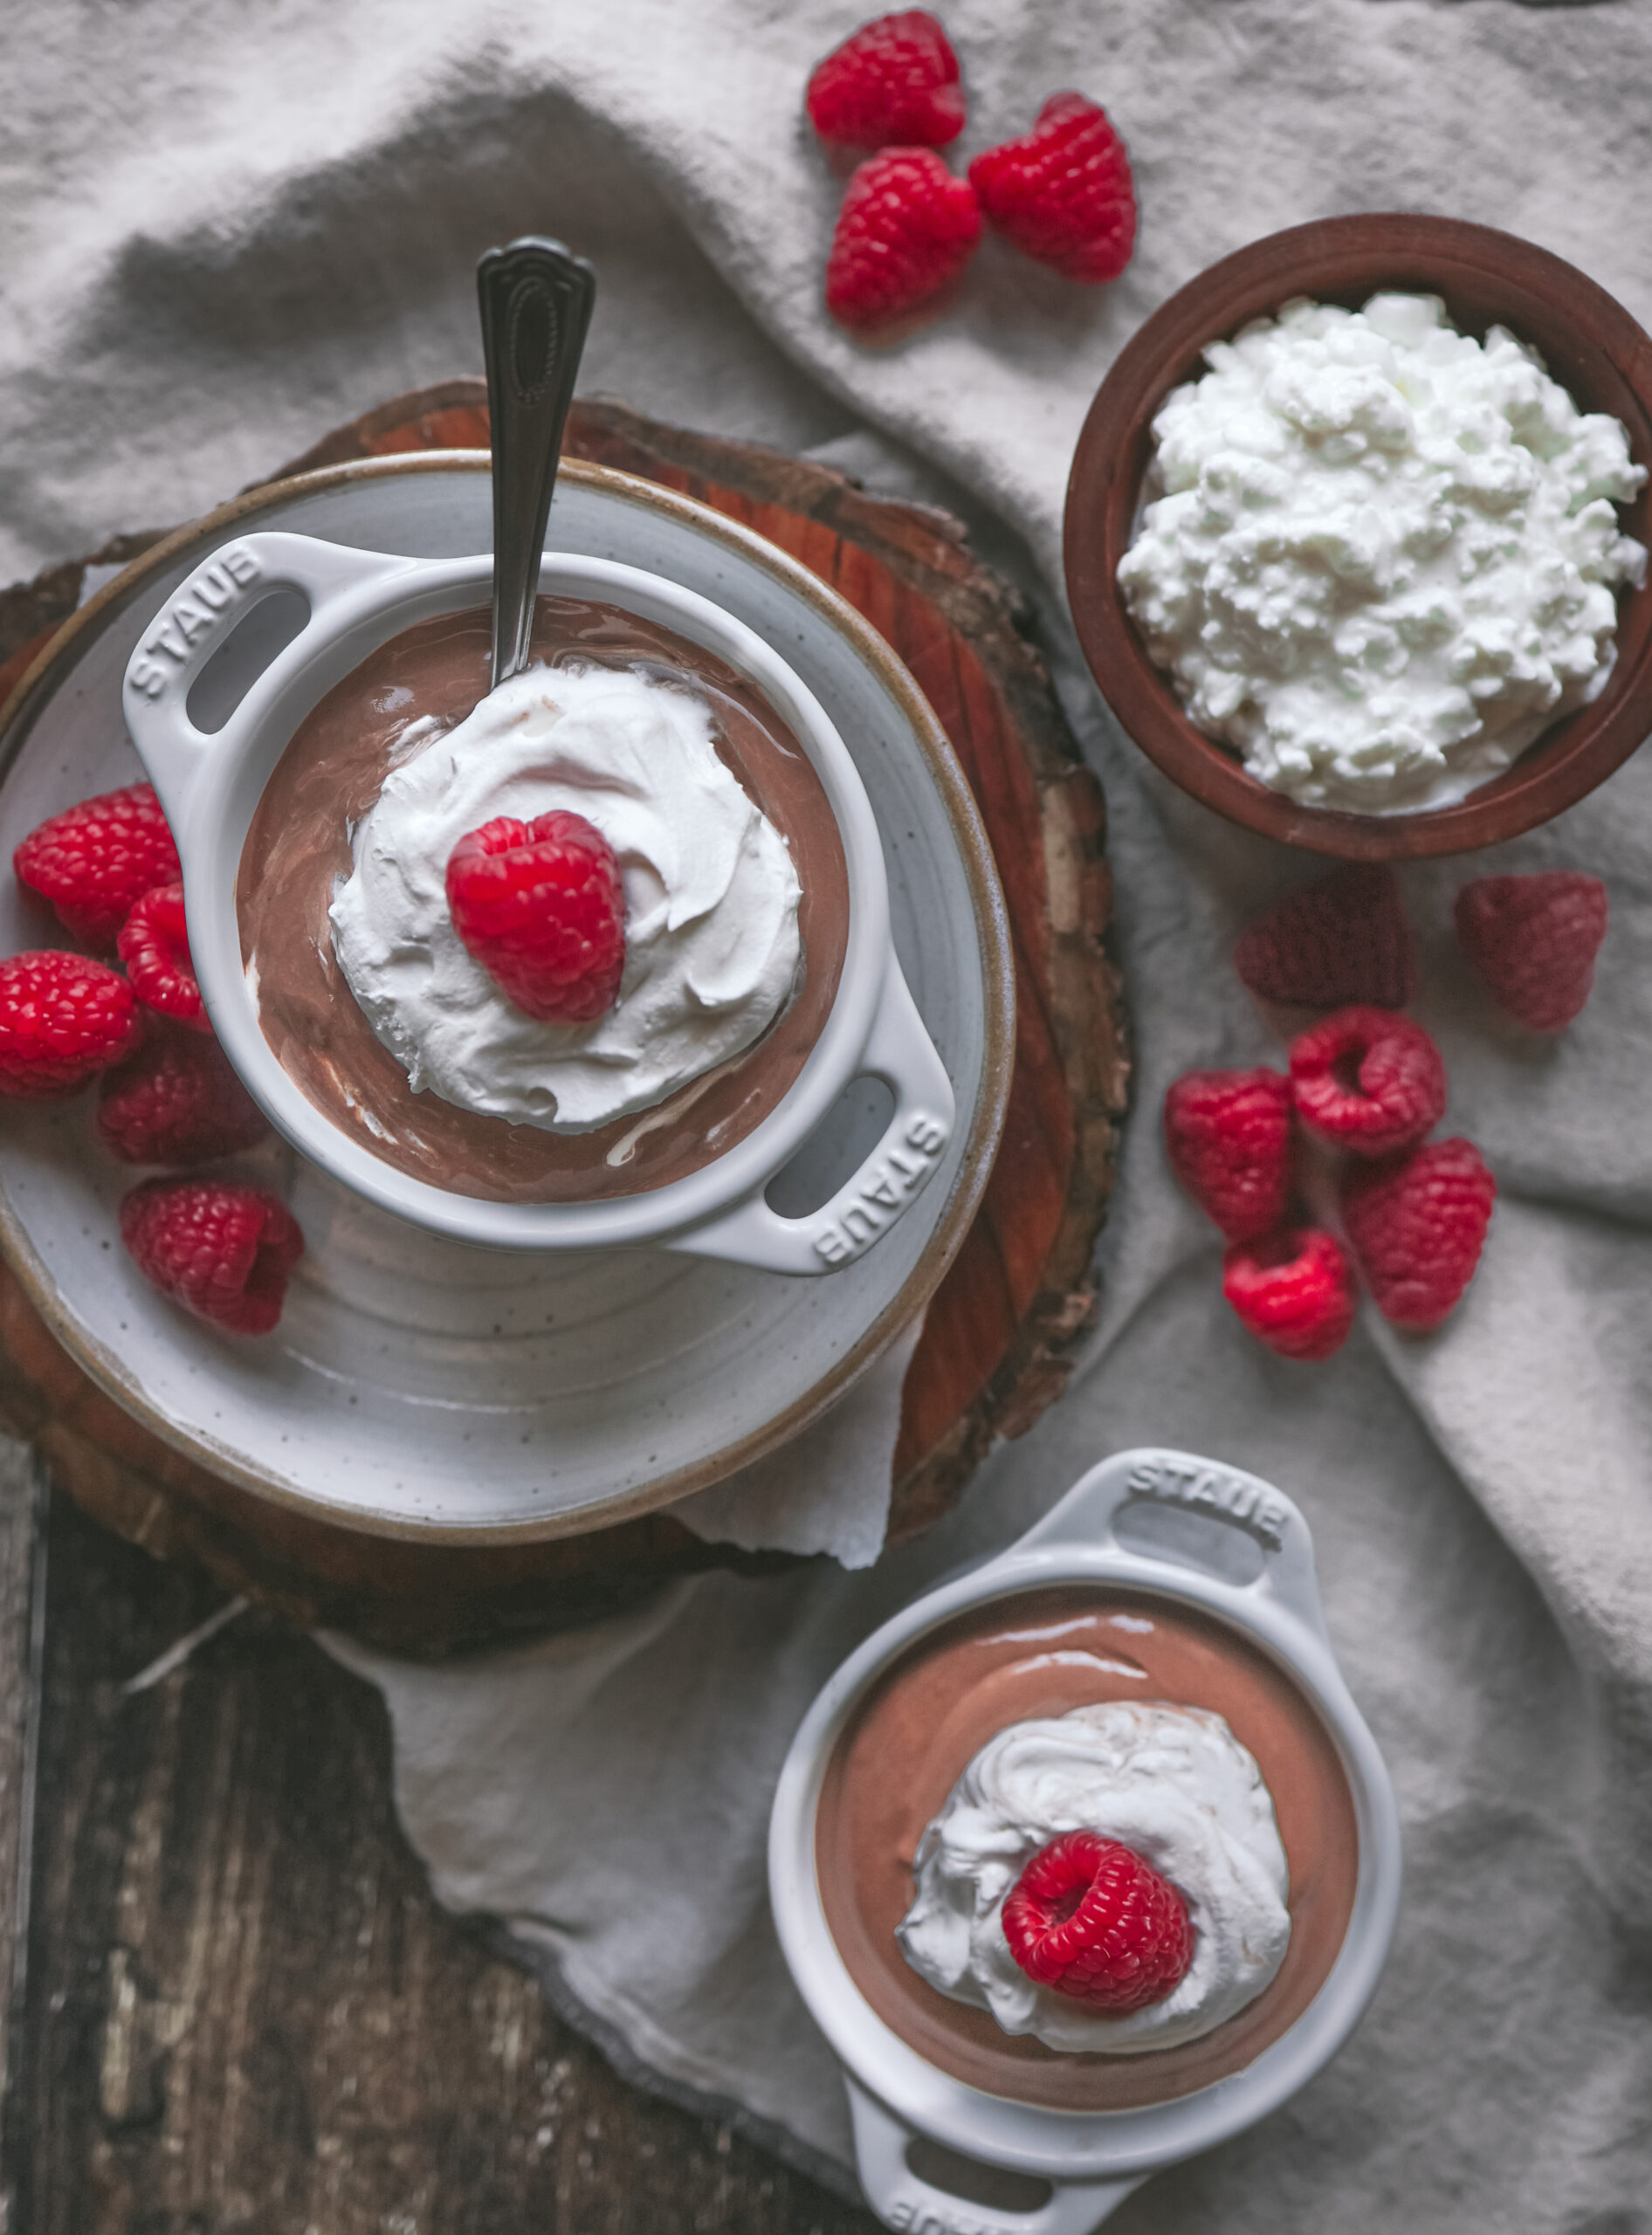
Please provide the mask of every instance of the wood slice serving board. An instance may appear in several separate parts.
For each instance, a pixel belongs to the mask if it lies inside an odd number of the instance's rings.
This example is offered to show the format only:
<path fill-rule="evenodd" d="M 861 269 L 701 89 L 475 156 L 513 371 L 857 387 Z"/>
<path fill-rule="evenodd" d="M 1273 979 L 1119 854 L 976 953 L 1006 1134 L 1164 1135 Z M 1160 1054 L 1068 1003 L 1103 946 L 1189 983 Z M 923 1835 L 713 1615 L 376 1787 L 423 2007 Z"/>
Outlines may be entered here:
<path fill-rule="evenodd" d="M 978 1217 L 934 1298 L 905 1377 L 892 1483 L 890 1540 L 909 1537 L 946 1511 L 994 1440 L 1024 1433 L 1063 1386 L 1071 1342 L 1094 1310 L 1089 1269 L 1113 1179 L 1128 1075 L 1119 982 L 1104 943 L 1112 909 L 1104 800 L 1065 724 L 1016 593 L 974 559 L 960 523 L 937 510 L 875 497 L 837 472 L 775 451 L 657 424 L 614 402 L 576 403 L 565 437 L 568 453 L 657 481 L 722 511 L 809 565 L 873 623 L 906 663 L 938 714 L 974 792 L 996 856 L 1014 931 L 1017 1003 L 1015 1067 L 1002 1145 Z M 63 1487 L 92 1516 L 161 1558 L 194 1558 L 224 1584 L 303 1623 L 344 1627 L 398 1650 L 437 1653 L 603 1613 L 660 1576 L 714 1564 L 760 1568 L 787 1563 L 704 1544 L 665 1510 L 581 1537 L 490 1550 L 373 1538 L 285 1509 L 220 1480 L 148 1434 L 92 1384 L 46 1331 L 10 1275 L 0 1267 L 0 1407 L 43 1448 Z M 485 385 L 465 378 L 398 398 L 333 434 L 274 478 L 394 451 L 487 447 Z M 158 540 L 159 533 L 121 537 L 95 554 L 0 596 L 0 701 L 79 601 L 86 567 L 124 563 Z"/>

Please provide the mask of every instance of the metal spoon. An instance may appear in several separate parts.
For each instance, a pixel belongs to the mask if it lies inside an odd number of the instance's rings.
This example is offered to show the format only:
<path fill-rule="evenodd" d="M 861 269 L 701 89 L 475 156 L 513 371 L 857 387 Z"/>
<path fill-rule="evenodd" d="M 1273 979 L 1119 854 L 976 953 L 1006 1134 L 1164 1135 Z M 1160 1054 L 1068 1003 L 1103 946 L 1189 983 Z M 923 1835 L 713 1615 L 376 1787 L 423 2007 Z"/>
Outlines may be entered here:
<path fill-rule="evenodd" d="M 493 577 L 492 686 L 495 688 L 527 665 L 542 549 L 564 430 L 595 299 L 595 275 L 590 265 L 554 240 L 528 237 L 485 252 L 478 265 L 478 283 L 491 421 L 494 567 Z"/>

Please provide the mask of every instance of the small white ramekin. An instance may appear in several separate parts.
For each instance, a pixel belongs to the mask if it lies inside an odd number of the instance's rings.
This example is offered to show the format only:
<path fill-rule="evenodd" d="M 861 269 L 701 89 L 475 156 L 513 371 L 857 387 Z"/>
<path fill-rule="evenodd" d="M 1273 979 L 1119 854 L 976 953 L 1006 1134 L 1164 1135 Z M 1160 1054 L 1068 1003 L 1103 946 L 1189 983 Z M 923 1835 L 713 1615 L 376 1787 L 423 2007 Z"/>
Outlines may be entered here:
<path fill-rule="evenodd" d="M 724 660 L 761 693 L 800 739 L 824 787 L 844 846 L 851 905 L 839 988 L 817 1042 L 781 1103 L 751 1133 L 700 1171 L 661 1187 L 579 1204 L 503 1204 L 455 1193 L 399 1172 L 338 1129 L 285 1072 L 264 1037 L 241 962 L 234 885 L 252 813 L 281 753 L 315 704 L 389 636 L 440 614 L 486 602 L 492 576 L 490 555 L 435 560 L 376 554 L 274 531 L 238 536 L 203 561 L 149 626 L 127 668 L 122 698 L 130 734 L 172 824 L 182 863 L 191 954 L 212 1025 L 239 1076 L 276 1127 L 306 1157 L 364 1198 L 430 1230 L 460 1241 L 509 1248 L 587 1250 L 650 1244 L 795 1275 L 827 1273 L 853 1262 L 891 1229 L 936 1168 L 950 1138 L 955 1112 L 950 1080 L 912 1000 L 892 946 L 883 849 L 871 806 L 849 752 L 816 698 L 761 636 L 706 598 L 656 574 L 602 559 L 547 553 L 540 574 L 542 593 L 602 600 L 674 631 Z M 805 1217 L 780 1216 L 764 1193 L 857 1076 L 883 1079 L 895 1106 L 878 1143 L 829 1200 Z M 187 702 L 204 668 L 251 609 L 277 590 L 299 591 L 310 608 L 304 628 L 251 684 L 221 728 L 205 733 L 190 719 Z"/>
<path fill-rule="evenodd" d="M 768 1855 L 770 1896 L 779 1937 L 796 1986 L 843 2067 L 861 2184 L 886 2226 L 940 2235 L 1087 2235 L 1148 2175 L 1225 2140 L 1277 2108 L 1336 2053 L 1368 2004 L 1385 1963 L 1397 1913 L 1401 1867 L 1398 1813 L 1382 1757 L 1344 1684 L 1325 1631 L 1307 1523 L 1288 1496 L 1256 1477 L 1186 1453 L 1146 1448 L 1116 1455 L 1086 1474 L 1040 1523 L 986 1565 L 922 1597 L 869 1638 L 827 1683 L 802 1724 L 781 1772 L 772 1813 Z M 916 1640 L 967 1609 L 1025 1592 L 1077 1582 L 1150 1592 L 1217 1617 L 1279 1665 L 1317 1709 L 1337 1748 L 1353 1798 L 1359 1852 L 1353 1911 L 1340 1953 L 1311 2005 L 1245 2068 L 1192 2094 L 1139 2109 L 1086 2115 L 1043 2108 L 974 2088 L 928 2061 L 887 2025 L 864 1998 L 832 1940 L 816 1877 L 816 1817 L 824 1777 L 837 1741 L 867 1691 Z M 921 2139 L 975 2163 L 1049 2184 L 1045 2201 L 1020 2212 L 961 2198 L 913 2170 L 910 2154 Z"/>

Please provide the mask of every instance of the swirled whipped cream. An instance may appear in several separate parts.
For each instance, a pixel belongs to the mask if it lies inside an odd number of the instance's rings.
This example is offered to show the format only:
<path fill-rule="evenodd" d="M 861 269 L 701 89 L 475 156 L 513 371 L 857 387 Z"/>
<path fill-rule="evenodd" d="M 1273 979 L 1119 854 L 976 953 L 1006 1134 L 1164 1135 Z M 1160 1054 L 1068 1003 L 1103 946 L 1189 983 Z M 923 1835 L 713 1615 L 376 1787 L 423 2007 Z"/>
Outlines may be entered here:
<path fill-rule="evenodd" d="M 712 708 L 695 692 L 628 669 L 535 665 L 502 684 L 445 733 L 428 721 L 410 723 L 378 798 L 352 834 L 353 868 L 329 909 L 339 966 L 375 1035 L 403 1066 L 410 1083 L 464 1109 L 557 1131 L 582 1132 L 650 1105 L 753 1045 L 789 1000 L 801 961 L 800 885 L 787 843 L 715 752 Z M 625 967 L 616 1004 L 600 1019 L 577 1026 L 540 1022 L 518 1009 L 464 946 L 451 920 L 444 888 L 448 860 L 458 838 L 499 815 L 526 822 L 557 809 L 577 812 L 605 834 L 617 858 L 627 908 Z"/>
<path fill-rule="evenodd" d="M 1217 1713 L 1179 1706 L 1125 1701 L 1082 1707 L 1057 1718 L 1020 1722 L 998 1733 L 974 1757 L 923 1834 L 915 1857 L 916 1897 L 897 1933 L 908 1963 L 945 1996 L 988 2009 L 1007 2034 L 1031 2034 L 1057 2051 L 1132 2053 L 1175 2046 L 1213 2031 L 1263 1991 L 1283 1961 L 1291 1932 L 1288 1869 L 1270 1797 L 1256 1763 Z M 1033 1854 L 1060 1833 L 1088 1828 L 1131 1847 L 1184 1895 L 1195 1933 L 1191 1968 L 1167 1998 L 1132 2012 L 1111 2018 L 1034 1982 L 1016 1964 L 1002 1927 L 1002 1904 Z"/>
<path fill-rule="evenodd" d="M 1170 394 L 1153 421 L 1159 499 L 1148 504 L 1117 576 L 1128 608 L 1195 725 L 1239 750 L 1251 775 L 1304 803 L 1387 814 L 1455 801 L 1504 770 L 1554 721 L 1600 694 L 1614 661 L 1615 585 L 1644 580 L 1647 551 L 1621 532 L 1613 506 L 1633 499 L 1647 478 L 1615 418 L 1581 412 L 1532 348 L 1495 326 L 1482 342 L 1451 327 L 1438 298 L 1387 292 L 1356 312 L 1300 299 L 1205 352 L 1208 371 Z"/>

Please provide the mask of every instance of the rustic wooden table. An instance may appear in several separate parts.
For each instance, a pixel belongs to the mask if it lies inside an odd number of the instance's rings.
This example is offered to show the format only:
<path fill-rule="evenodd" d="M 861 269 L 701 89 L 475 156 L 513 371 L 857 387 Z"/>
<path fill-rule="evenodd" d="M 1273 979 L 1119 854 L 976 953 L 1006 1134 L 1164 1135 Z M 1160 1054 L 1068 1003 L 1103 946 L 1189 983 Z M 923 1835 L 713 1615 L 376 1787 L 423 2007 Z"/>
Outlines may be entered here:
<path fill-rule="evenodd" d="M 389 1733 L 380 1696 L 269 1614 L 248 1610 L 141 1691 L 130 1682 L 225 1602 L 200 1570 L 157 1563 L 45 1491 L 28 1448 L 6 1441 L 0 1453 L 0 1977 L 10 1977 L 0 2212 L 4 2235 L 868 2235 L 877 2223 L 720 2124 L 639 2094 L 557 2018 L 535 1981 L 437 1908 L 392 1812 Z"/>

